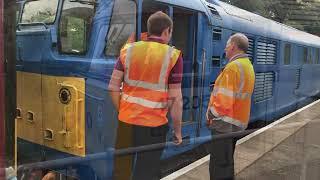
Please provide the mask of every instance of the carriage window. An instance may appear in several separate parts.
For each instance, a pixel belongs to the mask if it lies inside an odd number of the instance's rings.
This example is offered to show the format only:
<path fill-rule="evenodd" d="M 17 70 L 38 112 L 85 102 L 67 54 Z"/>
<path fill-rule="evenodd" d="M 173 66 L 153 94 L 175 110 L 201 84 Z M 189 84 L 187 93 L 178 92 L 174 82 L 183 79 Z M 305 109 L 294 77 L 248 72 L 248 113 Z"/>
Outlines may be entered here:
<path fill-rule="evenodd" d="M 308 64 L 312 64 L 313 62 L 312 50 L 310 49 L 309 48 L 308 55 Z"/>
<path fill-rule="evenodd" d="M 320 49 L 316 49 L 316 59 L 315 63 L 320 64 Z"/>
<path fill-rule="evenodd" d="M 38 1 L 30 1 L 26 2 L 25 7 L 24 5 L 23 12 L 21 22 L 24 23 L 33 23 L 42 22 L 48 24 L 54 23 L 56 15 L 58 6 L 58 0 L 40 0 Z"/>
<path fill-rule="evenodd" d="M 291 50 L 291 45 L 290 44 L 286 44 L 285 46 L 284 59 L 284 64 L 286 65 L 290 64 L 290 60 Z"/>
<path fill-rule="evenodd" d="M 68 1 L 64 1 L 62 13 L 61 18 L 59 25 L 59 48 L 60 52 L 68 54 L 85 54 L 87 50 L 87 45 L 88 45 L 90 29 L 91 29 L 92 19 L 94 15 L 94 3 L 82 3 L 74 1 L 66 0 Z"/>
<path fill-rule="evenodd" d="M 135 33 L 136 25 L 136 5 L 134 1 L 128 0 L 116 0 L 113 9 L 113 11 L 111 20 L 108 33 L 106 40 L 107 44 L 106 45 L 105 52 L 106 56 L 110 56 L 112 57 L 119 56 L 121 47 L 124 45 L 130 36 L 135 36 L 134 31 Z"/>
<path fill-rule="evenodd" d="M 307 64 L 308 60 L 308 49 L 307 48 L 303 48 L 303 63 L 306 64 Z"/>

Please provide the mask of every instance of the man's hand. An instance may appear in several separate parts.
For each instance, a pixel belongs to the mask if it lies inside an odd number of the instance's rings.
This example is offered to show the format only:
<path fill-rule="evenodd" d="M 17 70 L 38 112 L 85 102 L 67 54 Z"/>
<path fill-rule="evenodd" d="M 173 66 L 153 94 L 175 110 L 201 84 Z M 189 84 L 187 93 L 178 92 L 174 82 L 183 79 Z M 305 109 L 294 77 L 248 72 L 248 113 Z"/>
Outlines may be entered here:
<path fill-rule="evenodd" d="M 182 142 L 182 138 L 181 131 L 179 132 L 175 132 L 174 130 L 173 135 L 173 143 L 176 145 L 180 145 Z"/>
<path fill-rule="evenodd" d="M 206 113 L 206 124 L 208 128 L 211 124 L 212 126 L 213 120 L 208 117 L 210 116 L 209 113 L 210 113 L 209 110 L 209 108 Z"/>
<path fill-rule="evenodd" d="M 212 125 L 213 124 L 213 120 L 211 120 L 207 119 L 206 124 L 208 127 Z"/>
<path fill-rule="evenodd" d="M 217 117 L 211 113 L 211 112 L 208 108 L 206 115 L 206 119 L 207 127 L 213 126 L 211 125 L 215 122 L 213 121 L 216 121 L 222 120 L 221 117 Z"/>
<path fill-rule="evenodd" d="M 53 172 L 49 172 L 41 179 L 44 180 L 55 180 L 56 178 L 56 174 Z"/>

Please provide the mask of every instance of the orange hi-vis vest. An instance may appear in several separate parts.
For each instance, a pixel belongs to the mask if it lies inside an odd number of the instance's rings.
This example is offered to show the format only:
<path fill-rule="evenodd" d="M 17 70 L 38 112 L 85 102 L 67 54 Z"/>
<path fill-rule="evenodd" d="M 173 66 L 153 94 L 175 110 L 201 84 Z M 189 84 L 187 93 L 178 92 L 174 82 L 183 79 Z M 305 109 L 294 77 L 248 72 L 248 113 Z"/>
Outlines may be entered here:
<path fill-rule="evenodd" d="M 134 43 L 126 44 L 120 53 L 120 60 L 124 66 L 124 78 L 122 91 L 119 110 L 119 120 L 126 123 L 143 126 L 154 127 L 160 126 L 166 124 L 168 121 L 166 116 L 168 112 L 168 78 L 172 69 L 176 63 L 180 55 L 180 51 L 175 49 L 172 47 L 162 43 L 147 41 L 141 41 Z"/>
<path fill-rule="evenodd" d="M 211 95 L 209 105 L 208 107 L 212 114 L 217 117 L 221 117 L 222 120 L 226 122 L 234 125 L 238 127 L 243 130 L 247 127 L 249 121 L 250 113 L 251 102 L 251 98 L 254 88 L 255 76 L 253 67 L 249 59 L 246 57 L 236 59 L 228 63 L 225 68 L 216 80 L 214 88 Z"/>

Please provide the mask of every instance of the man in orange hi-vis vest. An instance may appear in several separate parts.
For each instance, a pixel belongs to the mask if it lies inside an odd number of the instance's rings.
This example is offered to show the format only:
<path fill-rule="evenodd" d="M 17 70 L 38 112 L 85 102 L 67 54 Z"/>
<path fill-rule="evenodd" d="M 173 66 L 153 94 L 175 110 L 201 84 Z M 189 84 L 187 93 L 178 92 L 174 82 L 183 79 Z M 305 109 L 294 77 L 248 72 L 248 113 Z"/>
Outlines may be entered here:
<path fill-rule="evenodd" d="M 172 35 L 173 22 L 168 15 L 159 11 L 151 15 L 147 21 L 148 36 L 147 40 L 143 41 L 128 43 L 121 49 L 120 56 L 113 72 L 109 85 L 110 94 L 114 105 L 119 112 L 118 117 L 119 121 L 117 132 L 116 149 L 122 149 L 130 147 L 138 147 L 166 142 L 166 136 L 168 129 L 168 119 L 166 117 L 169 109 L 173 122 L 174 143 L 178 145 L 182 143 L 181 132 L 182 110 L 182 95 L 181 88 L 183 63 L 180 51 L 168 45 Z M 122 157 L 115 157 L 114 179 L 126 179 L 145 180 L 160 179 L 160 158 L 164 147 L 156 150 L 140 152 L 136 154 Z"/>
<path fill-rule="evenodd" d="M 254 88 L 255 76 L 253 67 L 246 53 L 248 48 L 248 39 L 244 34 L 236 33 L 229 38 L 225 49 L 226 57 L 229 61 L 225 68 L 217 78 L 210 99 L 207 112 L 207 124 L 212 131 L 213 139 L 210 146 L 210 161 L 209 168 L 211 180 L 234 180 L 234 161 L 233 156 L 237 139 L 236 137 L 232 137 L 221 139 L 214 139 L 215 135 L 245 130 L 249 121 L 251 102 L 251 97 Z"/>

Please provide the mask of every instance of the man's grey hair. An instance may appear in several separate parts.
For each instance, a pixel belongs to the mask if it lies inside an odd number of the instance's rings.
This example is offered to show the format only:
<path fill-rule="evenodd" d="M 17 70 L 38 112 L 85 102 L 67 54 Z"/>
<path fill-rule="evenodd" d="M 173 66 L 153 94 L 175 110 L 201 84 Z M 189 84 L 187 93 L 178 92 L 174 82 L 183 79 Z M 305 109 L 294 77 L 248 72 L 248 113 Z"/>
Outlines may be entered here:
<path fill-rule="evenodd" d="M 241 33 L 237 33 L 233 35 L 229 38 L 228 43 L 231 42 L 235 44 L 239 50 L 241 50 L 245 53 L 247 53 L 248 47 L 249 46 L 249 42 L 247 36 Z"/>

